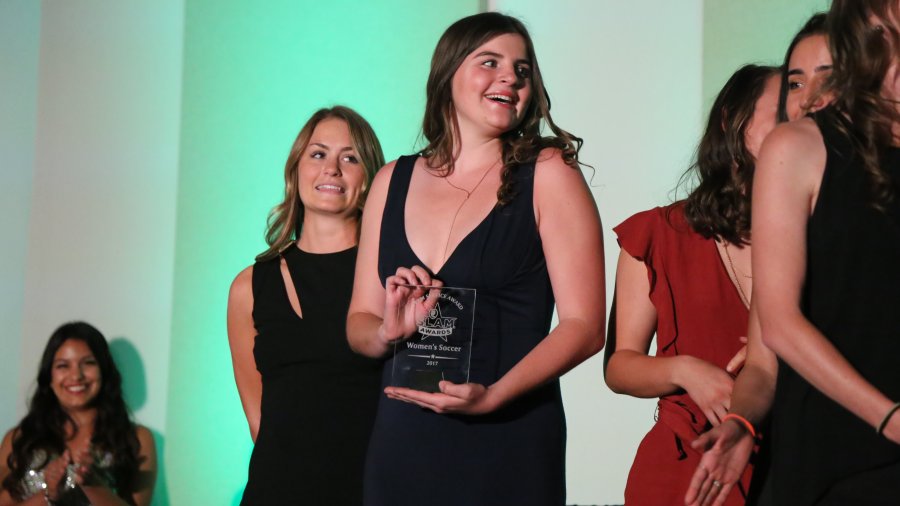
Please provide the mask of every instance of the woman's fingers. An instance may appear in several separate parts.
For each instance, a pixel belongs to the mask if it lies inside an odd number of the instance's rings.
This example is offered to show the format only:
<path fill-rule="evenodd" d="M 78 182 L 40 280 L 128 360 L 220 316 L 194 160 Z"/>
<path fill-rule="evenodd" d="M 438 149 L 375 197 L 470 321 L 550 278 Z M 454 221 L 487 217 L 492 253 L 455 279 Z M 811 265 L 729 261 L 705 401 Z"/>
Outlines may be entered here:
<path fill-rule="evenodd" d="M 718 488 L 718 492 L 714 495 L 715 499 L 712 503 L 713 506 L 720 506 L 724 504 L 734 484 L 732 483 L 726 483 L 718 482 L 721 486 L 716 487 L 716 481 L 712 483 L 714 489 Z"/>
<path fill-rule="evenodd" d="M 736 374 L 743 366 L 746 360 L 747 354 L 747 348 L 746 343 L 730 360 L 726 366 L 726 371 L 731 374 Z M 742 336 L 742 342 L 746 342 L 747 338 Z"/>
<path fill-rule="evenodd" d="M 412 266 L 409 270 L 416 280 L 415 284 L 425 286 L 432 286 L 432 280 L 431 276 L 423 267 L 416 265 L 417 266 Z"/>
<path fill-rule="evenodd" d="M 694 449 L 703 452 L 707 451 L 715 445 L 716 441 L 715 435 L 714 435 L 712 430 L 703 434 L 689 444 Z"/>
<path fill-rule="evenodd" d="M 712 482 L 709 478 L 709 474 L 705 473 L 699 484 L 695 503 L 702 505 L 706 503 L 706 499 L 710 492 Z"/>
<path fill-rule="evenodd" d="M 479 403 L 483 400 L 488 388 L 480 384 L 471 383 L 457 384 L 447 381 L 441 381 L 439 385 L 440 392 L 434 393 L 424 392 L 411 389 L 395 387 L 387 387 L 384 392 L 389 398 L 415 404 L 421 407 L 440 413 L 458 413 L 473 414 L 483 412 L 484 405 L 479 407 Z"/>

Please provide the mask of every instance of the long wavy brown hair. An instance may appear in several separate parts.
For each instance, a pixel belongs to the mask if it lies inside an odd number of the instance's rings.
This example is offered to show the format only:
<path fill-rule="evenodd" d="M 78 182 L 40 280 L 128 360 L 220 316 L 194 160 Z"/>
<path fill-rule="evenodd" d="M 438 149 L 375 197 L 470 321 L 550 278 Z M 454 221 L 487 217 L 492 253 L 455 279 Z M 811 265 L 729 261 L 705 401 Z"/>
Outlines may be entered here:
<path fill-rule="evenodd" d="M 882 211 L 895 197 L 897 185 L 881 167 L 880 161 L 885 149 L 897 142 L 891 129 L 900 122 L 897 101 L 883 96 L 884 79 L 890 66 L 900 55 L 900 28 L 896 24 L 900 18 L 900 4 L 895 0 L 834 0 L 827 18 L 827 27 L 833 62 L 833 72 L 825 85 L 835 96 L 833 107 L 841 114 L 823 115 L 822 120 L 836 122 L 838 130 L 847 135 L 856 149 L 870 182 L 871 204 Z M 883 20 L 883 25 L 875 26 L 871 22 L 873 16 Z"/>
<path fill-rule="evenodd" d="M 12 444 L 12 450 L 7 460 L 10 472 L 1 485 L 15 498 L 26 499 L 21 482 L 32 465 L 37 469 L 43 468 L 52 457 L 62 455 L 66 449 L 67 438 L 70 430 L 77 427 L 76 423 L 60 404 L 52 388 L 52 367 L 57 351 L 67 340 L 80 340 L 88 346 L 100 369 L 100 389 L 90 406 L 97 410 L 91 440 L 92 447 L 103 452 L 109 452 L 113 458 L 112 472 L 118 495 L 127 500 L 137 484 L 132 481 L 140 465 L 139 456 L 140 444 L 122 394 L 122 379 L 110 352 L 106 339 L 95 327 L 83 322 L 73 322 L 62 325 L 54 331 L 46 345 L 39 365 L 36 390 L 29 404 L 29 411 L 15 429 Z M 38 455 L 43 455 L 43 462 L 34 462 Z"/>
<path fill-rule="evenodd" d="M 501 135 L 503 168 L 501 174 L 501 185 L 497 192 L 498 203 L 503 206 L 514 197 L 515 191 L 512 174 L 518 164 L 534 162 L 543 148 L 558 148 L 566 164 L 578 169 L 578 155 L 583 140 L 556 126 L 550 115 L 550 99 L 544 84 L 530 35 L 522 22 L 513 17 L 494 12 L 488 12 L 470 16 L 456 21 L 442 35 L 434 52 L 426 88 L 427 96 L 422 132 L 428 143 L 420 152 L 427 160 L 430 167 L 441 169 L 442 175 L 447 176 L 453 172 L 456 153 L 457 126 L 451 86 L 453 77 L 465 58 L 479 47 L 495 37 L 506 34 L 517 34 L 523 38 L 531 68 L 532 97 L 521 122 L 513 129 Z M 540 133 L 544 124 L 554 135 L 545 137 Z"/>
<path fill-rule="evenodd" d="M 384 165 L 384 157 L 380 143 L 373 129 L 365 119 L 351 108 L 342 106 L 320 109 L 313 114 L 299 132 L 292 146 L 284 168 L 284 177 L 285 185 L 283 201 L 272 209 L 268 217 L 265 238 L 268 248 L 256 257 L 256 261 L 264 261 L 276 257 L 293 241 L 299 237 L 304 217 L 304 206 L 299 196 L 298 181 L 298 167 L 299 161 L 307 147 L 317 125 L 326 119 L 335 118 L 343 120 L 348 126 L 353 147 L 359 157 L 365 172 L 364 188 L 360 195 L 358 203 L 358 217 L 361 215 L 369 187 L 376 171 Z"/>
<path fill-rule="evenodd" d="M 751 224 L 751 198 L 755 159 L 746 146 L 746 131 L 754 114 L 756 103 L 763 93 L 768 79 L 781 71 L 778 67 L 751 65 L 745 65 L 734 73 L 717 96 L 710 112 L 707 125 L 698 147 L 695 161 L 681 179 L 690 178 L 696 181 L 696 185 L 685 200 L 685 215 L 688 222 L 696 232 L 707 238 L 720 238 L 737 245 L 749 244 Z"/>

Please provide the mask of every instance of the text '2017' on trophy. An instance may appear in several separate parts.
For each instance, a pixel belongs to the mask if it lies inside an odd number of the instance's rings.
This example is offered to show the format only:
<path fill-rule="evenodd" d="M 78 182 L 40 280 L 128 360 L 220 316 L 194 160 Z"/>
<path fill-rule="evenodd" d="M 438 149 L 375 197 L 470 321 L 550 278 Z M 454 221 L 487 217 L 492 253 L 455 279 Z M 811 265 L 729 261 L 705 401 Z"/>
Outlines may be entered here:
<path fill-rule="evenodd" d="M 407 339 L 395 343 L 390 385 L 430 392 L 439 392 L 438 384 L 442 379 L 456 383 L 466 383 L 469 379 L 473 336 L 476 295 L 476 289 L 450 287 L 409 286 L 424 290 L 424 295 L 409 302 L 410 306 L 400 309 L 415 313 L 416 329 Z"/>

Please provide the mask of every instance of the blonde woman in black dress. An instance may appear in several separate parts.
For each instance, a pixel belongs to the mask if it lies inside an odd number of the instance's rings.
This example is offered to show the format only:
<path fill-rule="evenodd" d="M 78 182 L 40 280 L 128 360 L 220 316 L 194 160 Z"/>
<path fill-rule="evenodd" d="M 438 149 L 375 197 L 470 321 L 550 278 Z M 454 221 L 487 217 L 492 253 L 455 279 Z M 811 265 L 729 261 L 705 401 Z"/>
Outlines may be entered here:
<path fill-rule="evenodd" d="M 297 136 L 285 166 L 285 200 L 271 212 L 267 237 L 269 248 L 257 258 L 257 262 L 240 273 L 232 284 L 228 307 L 228 332 L 236 381 L 255 447 L 250 461 L 249 478 L 241 504 L 254 505 L 303 504 L 356 505 L 360 504 L 363 460 L 378 397 L 381 363 L 352 353 L 346 341 L 344 327 L 352 286 L 361 211 L 375 169 L 384 163 L 379 142 L 368 123 L 351 109 L 341 106 L 316 111 Z"/>

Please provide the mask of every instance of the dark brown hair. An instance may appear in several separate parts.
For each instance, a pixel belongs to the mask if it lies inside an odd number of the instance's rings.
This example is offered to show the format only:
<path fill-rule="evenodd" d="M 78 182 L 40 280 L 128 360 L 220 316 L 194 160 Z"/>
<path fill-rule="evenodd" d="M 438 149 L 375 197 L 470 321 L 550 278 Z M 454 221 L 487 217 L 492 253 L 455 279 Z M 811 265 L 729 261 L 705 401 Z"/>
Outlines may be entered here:
<path fill-rule="evenodd" d="M 803 40 L 808 37 L 816 35 L 826 35 L 826 13 L 816 13 L 808 20 L 792 40 L 785 54 L 781 76 L 781 85 L 779 94 L 778 109 L 778 122 L 784 122 L 788 121 L 787 111 L 786 110 L 787 96 L 789 92 L 789 60 L 796 46 Z"/>
<path fill-rule="evenodd" d="M 52 388 L 52 367 L 57 351 L 67 340 L 80 340 L 87 345 L 95 359 L 100 370 L 100 389 L 90 406 L 97 409 L 90 445 L 99 450 L 112 453 L 113 459 L 113 474 L 118 495 L 126 499 L 136 486 L 133 480 L 139 466 L 138 458 L 140 445 L 135 426 L 131 421 L 122 393 L 121 376 L 112 357 L 106 339 L 95 327 L 83 322 L 72 322 L 63 325 L 54 331 L 46 345 L 39 366 L 36 390 L 29 404 L 29 411 L 14 431 L 12 450 L 7 460 L 10 473 L 3 482 L 2 487 L 9 491 L 12 497 L 24 500 L 21 482 L 36 455 L 43 451 L 45 461 L 36 463 L 36 468 L 41 468 L 48 463 L 51 457 L 62 455 L 66 449 L 67 427 L 77 427 L 76 423 L 60 404 Z"/>
<path fill-rule="evenodd" d="M 284 170 L 285 189 L 283 201 L 272 209 L 267 220 L 266 242 L 269 246 L 267 250 L 257 256 L 256 261 L 264 261 L 276 257 L 286 246 L 299 237 L 304 215 L 304 208 L 299 196 L 297 173 L 299 161 L 308 145 L 314 131 L 318 124 L 326 119 L 335 118 L 343 120 L 348 126 L 353 147 L 359 157 L 365 172 L 364 188 L 359 197 L 358 209 L 361 214 L 370 185 L 375 173 L 385 163 L 380 143 L 372 128 L 366 120 L 351 108 L 343 106 L 333 107 L 320 109 L 312 115 L 299 132 L 291 148 Z"/>
<path fill-rule="evenodd" d="M 519 126 L 501 135 L 503 168 L 501 174 L 501 185 L 497 192 L 498 203 L 502 205 L 509 202 L 514 195 L 512 172 L 516 165 L 535 161 L 541 150 L 548 147 L 559 149 L 564 161 L 573 168 L 578 168 L 578 153 L 582 144 L 581 139 L 559 128 L 550 117 L 550 99 L 544 85 L 531 38 L 522 22 L 513 17 L 494 12 L 488 12 L 470 16 L 456 21 L 442 35 L 433 54 L 426 90 L 427 95 L 422 134 L 429 143 L 420 151 L 432 168 L 442 168 L 444 177 L 451 174 L 454 168 L 456 133 L 457 128 L 451 88 L 453 76 L 467 56 L 489 40 L 504 34 L 517 34 L 523 38 L 531 68 L 532 97 Z M 541 135 L 542 121 L 554 135 L 547 137 Z"/>
<path fill-rule="evenodd" d="M 897 0 L 834 0 L 827 18 L 829 43 L 833 61 L 833 71 L 825 86 L 835 95 L 833 106 L 839 114 L 823 115 L 821 120 L 836 122 L 838 129 L 850 139 L 862 161 L 864 170 L 869 178 L 872 204 L 875 208 L 883 210 L 894 197 L 896 190 L 895 183 L 881 167 L 880 161 L 885 149 L 894 143 L 892 127 L 900 121 L 896 103 L 882 96 L 882 87 L 887 71 L 894 59 L 900 58 L 900 28 L 889 21 L 892 14 L 895 20 L 900 19 L 900 10 Z M 873 26 L 870 21 L 873 15 L 885 21 L 883 26 Z"/>
<path fill-rule="evenodd" d="M 746 131 L 754 114 L 756 103 L 763 93 L 768 79 L 780 72 L 778 67 L 746 65 L 735 72 L 719 93 L 711 109 L 707 125 L 697 150 L 696 161 L 683 177 L 692 177 L 698 183 L 685 200 L 685 213 L 687 221 L 696 232 L 707 238 L 721 238 L 733 244 L 748 244 L 752 220 L 750 211 L 752 183 L 756 160 L 746 147 Z"/>

